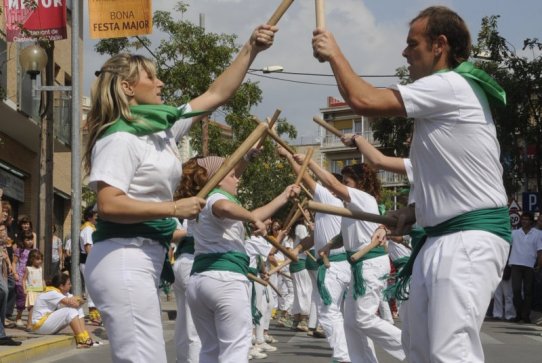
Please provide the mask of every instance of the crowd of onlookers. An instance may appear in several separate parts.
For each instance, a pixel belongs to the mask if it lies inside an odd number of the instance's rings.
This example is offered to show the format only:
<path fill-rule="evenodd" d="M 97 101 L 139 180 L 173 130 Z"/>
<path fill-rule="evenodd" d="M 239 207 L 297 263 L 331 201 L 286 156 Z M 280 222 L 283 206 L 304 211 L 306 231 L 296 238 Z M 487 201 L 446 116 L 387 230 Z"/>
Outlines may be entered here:
<path fill-rule="evenodd" d="M 37 247 L 37 240 L 31 219 L 26 216 L 22 216 L 16 221 L 12 213 L 12 208 L 9 201 L 2 200 L 2 214 L 0 220 L 0 345 L 16 346 L 22 343 L 6 335 L 5 328 L 16 328 L 39 334 L 54 334 L 68 326 L 72 328 L 78 348 L 87 348 L 94 344 L 85 327 L 85 316 L 82 309 L 84 301 L 81 297 L 75 297 L 70 294 L 71 284 L 69 274 L 71 266 L 71 240 L 67 239 L 66 243 L 56 234 L 57 230 L 53 227 L 53 237 L 51 245 L 51 264 L 48 275 L 44 276 L 44 256 Z M 26 310 L 27 314 L 23 320 L 23 314 Z M 2 189 L 0 189 L 0 199 L 2 196 Z"/>

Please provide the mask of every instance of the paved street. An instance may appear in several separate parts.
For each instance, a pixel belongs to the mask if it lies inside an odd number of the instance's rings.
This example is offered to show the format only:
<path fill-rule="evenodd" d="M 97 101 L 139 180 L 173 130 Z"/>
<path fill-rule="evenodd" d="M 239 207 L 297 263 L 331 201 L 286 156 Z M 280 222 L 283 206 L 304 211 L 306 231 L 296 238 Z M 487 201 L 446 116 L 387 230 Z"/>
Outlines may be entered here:
<path fill-rule="evenodd" d="M 486 322 L 483 327 L 482 337 L 487 363 L 540 363 L 542 359 L 542 327 L 534 325 L 520 325 L 515 323 L 501 322 Z M 298 363 L 302 362 L 321 363 L 330 363 L 331 352 L 325 339 L 310 338 L 303 333 L 296 333 L 284 328 L 276 328 L 272 327 L 271 334 L 281 341 L 276 345 L 280 350 L 270 354 L 268 358 L 250 362 L 273 363 Z M 79 362 L 84 363 L 98 362 L 105 363 L 110 362 L 110 346 L 107 344 L 103 346 L 86 350 L 71 350 L 59 355 L 45 358 L 35 363 L 48 363 L 52 362 L 67 363 Z M 167 343 L 168 362 L 175 362 L 175 350 L 173 340 L 174 321 L 164 321 L 164 332 Z M 377 353 L 380 363 L 394 363 L 399 362 L 377 348 Z"/>

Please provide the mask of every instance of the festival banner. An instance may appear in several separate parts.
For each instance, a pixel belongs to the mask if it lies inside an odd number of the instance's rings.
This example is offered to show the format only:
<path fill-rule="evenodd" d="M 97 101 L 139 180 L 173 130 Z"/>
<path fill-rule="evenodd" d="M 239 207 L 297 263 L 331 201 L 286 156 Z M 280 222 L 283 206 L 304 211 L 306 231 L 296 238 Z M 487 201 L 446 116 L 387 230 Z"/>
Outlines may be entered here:
<path fill-rule="evenodd" d="M 36 0 L 32 1 L 24 0 L 4 0 L 4 9 L 6 21 L 6 34 L 8 42 L 19 42 L 39 39 L 53 41 L 67 39 L 66 22 L 66 0 Z"/>
<path fill-rule="evenodd" d="M 89 8 L 89 16 L 90 36 L 93 39 L 110 38 L 124 37 L 148 34 L 152 33 L 152 7 L 151 0 L 88 0 Z"/>

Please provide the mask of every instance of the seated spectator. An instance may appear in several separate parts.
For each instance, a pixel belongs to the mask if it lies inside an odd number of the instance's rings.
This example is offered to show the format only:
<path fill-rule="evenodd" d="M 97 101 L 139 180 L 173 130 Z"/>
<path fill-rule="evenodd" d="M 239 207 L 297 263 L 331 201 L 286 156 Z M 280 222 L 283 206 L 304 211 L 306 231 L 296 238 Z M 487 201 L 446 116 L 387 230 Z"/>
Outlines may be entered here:
<path fill-rule="evenodd" d="M 32 329 L 37 334 L 55 334 L 69 325 L 73 331 L 77 346 L 77 348 L 90 348 L 95 344 L 85 327 L 81 298 L 73 296 L 69 292 L 71 285 L 70 276 L 64 273 L 58 273 L 52 279 L 46 288 L 46 292 L 39 295 L 35 303 L 32 318 Z"/>

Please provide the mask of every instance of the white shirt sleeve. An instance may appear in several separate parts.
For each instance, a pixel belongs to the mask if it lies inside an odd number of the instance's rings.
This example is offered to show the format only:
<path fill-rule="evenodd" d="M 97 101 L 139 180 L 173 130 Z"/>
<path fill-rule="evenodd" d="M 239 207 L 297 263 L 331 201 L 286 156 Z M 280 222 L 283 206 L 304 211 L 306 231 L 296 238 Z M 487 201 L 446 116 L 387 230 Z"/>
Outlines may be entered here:
<path fill-rule="evenodd" d="M 192 118 L 189 118 L 185 119 L 180 119 L 175 122 L 175 123 L 171 128 L 172 133 L 177 143 L 179 142 L 181 138 L 189 132 L 192 125 Z M 183 107 L 185 107 L 184 113 L 185 112 L 191 112 L 192 110 L 190 104 L 186 104 L 179 107 L 177 108 L 179 109 Z"/>

